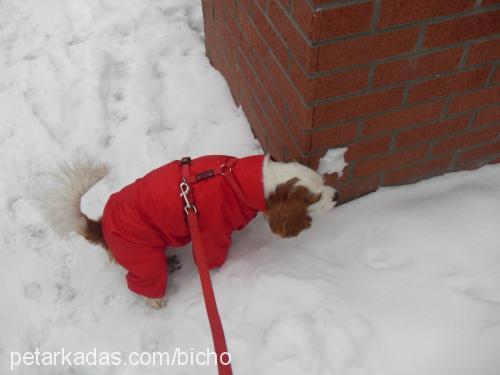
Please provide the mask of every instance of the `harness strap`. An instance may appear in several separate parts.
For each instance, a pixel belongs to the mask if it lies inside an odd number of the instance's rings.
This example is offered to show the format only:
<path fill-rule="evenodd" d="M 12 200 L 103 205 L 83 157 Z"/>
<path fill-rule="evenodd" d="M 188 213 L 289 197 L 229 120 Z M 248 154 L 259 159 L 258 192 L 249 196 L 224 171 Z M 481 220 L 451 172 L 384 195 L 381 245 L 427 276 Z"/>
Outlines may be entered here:
<path fill-rule="evenodd" d="M 220 167 L 219 168 L 219 174 L 225 176 L 226 180 L 230 185 L 233 190 L 236 194 L 241 202 L 245 204 L 246 206 L 251 207 L 247 199 L 240 186 L 236 180 L 232 173 L 232 168 L 237 161 L 237 158 L 232 158 Z"/>
<path fill-rule="evenodd" d="M 194 256 L 196 261 L 200 278 L 205 304 L 213 339 L 215 351 L 217 355 L 217 363 L 219 375 L 232 375 L 232 368 L 230 363 L 221 363 L 222 353 L 228 353 L 227 345 L 225 339 L 222 323 L 220 318 L 212 285 L 205 252 L 201 236 L 196 208 L 193 199 L 188 182 L 193 180 L 190 174 L 190 158 L 183 158 L 181 161 L 183 180 L 181 184 L 181 195 L 184 199 L 186 204 L 185 208 L 188 225 L 191 235 Z M 230 358 L 226 357 L 224 362 Z"/>
<path fill-rule="evenodd" d="M 225 163 L 220 166 L 215 170 L 211 169 L 202 172 L 194 175 L 189 174 L 189 171 L 187 176 L 182 175 L 188 184 L 194 184 L 203 180 L 211 178 L 217 176 L 224 176 L 227 182 L 228 182 L 240 201 L 249 207 L 251 207 L 247 199 L 240 186 L 232 174 L 232 167 L 237 163 L 237 158 L 231 158 Z M 188 160 L 190 158 L 181 158 L 181 165 L 186 165 L 182 163 L 185 159 Z"/>

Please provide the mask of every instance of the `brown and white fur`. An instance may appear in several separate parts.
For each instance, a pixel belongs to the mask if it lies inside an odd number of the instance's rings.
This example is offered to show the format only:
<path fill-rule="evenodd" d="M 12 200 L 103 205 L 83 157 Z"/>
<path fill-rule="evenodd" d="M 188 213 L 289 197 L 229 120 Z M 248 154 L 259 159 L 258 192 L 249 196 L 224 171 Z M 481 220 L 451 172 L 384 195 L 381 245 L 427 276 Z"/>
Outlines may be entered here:
<path fill-rule="evenodd" d="M 309 168 L 295 162 L 284 163 L 272 161 L 269 156 L 264 159 L 263 170 L 263 179 L 264 191 L 268 209 L 264 213 L 272 232 L 284 238 L 296 236 L 301 232 L 311 226 L 313 216 L 327 213 L 337 204 L 338 194 L 332 187 L 325 185 L 323 176 Z M 44 198 L 44 209 L 47 219 L 58 234 L 64 236 L 73 231 L 77 232 L 90 242 L 101 246 L 108 251 L 109 257 L 113 261 L 112 253 L 108 250 L 102 234 L 100 220 L 89 219 L 80 209 L 81 198 L 88 190 L 108 173 L 108 167 L 88 160 L 76 160 L 71 163 L 61 164 L 59 170 L 51 174 L 53 181 Z M 144 298 L 150 306 L 157 308 L 162 307 L 165 303 L 164 299 Z M 171 256 L 169 260 L 169 267 L 171 271 L 179 268 L 178 260 Z"/>

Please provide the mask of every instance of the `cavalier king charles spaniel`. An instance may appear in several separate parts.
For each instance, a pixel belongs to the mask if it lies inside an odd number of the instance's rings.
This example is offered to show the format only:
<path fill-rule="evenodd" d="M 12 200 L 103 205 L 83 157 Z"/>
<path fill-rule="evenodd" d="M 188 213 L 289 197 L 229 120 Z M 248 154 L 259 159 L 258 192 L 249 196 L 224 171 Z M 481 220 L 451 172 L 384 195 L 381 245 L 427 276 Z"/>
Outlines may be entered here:
<path fill-rule="evenodd" d="M 74 231 L 92 243 L 100 245 L 107 250 L 110 258 L 128 270 L 127 281 L 129 289 L 143 296 L 150 306 L 157 308 L 164 306 L 168 274 L 180 268 L 180 263 L 175 256 L 166 256 L 165 251 L 167 247 L 183 246 L 191 240 L 178 187 L 182 177 L 179 161 L 171 162 L 151 172 L 110 196 L 104 209 L 102 217 L 97 220 L 88 218 L 81 210 L 80 205 L 83 195 L 109 172 L 107 167 L 88 160 L 77 160 L 72 163 L 61 164 L 59 169 L 50 175 L 54 178 L 44 198 L 45 214 L 55 231 L 64 236 Z M 207 156 L 195 159 L 191 163 L 191 170 L 202 175 L 230 163 L 231 167 L 212 177 L 196 183 L 192 187 L 206 254 L 210 268 L 220 267 L 225 261 L 231 242 L 231 231 L 243 228 L 259 211 L 263 213 L 272 232 L 283 238 L 294 237 L 311 226 L 313 215 L 328 213 L 337 204 L 338 194 L 334 188 L 326 185 L 323 176 L 311 169 L 295 162 L 275 162 L 268 156 L 259 155 L 239 159 L 227 156 Z M 234 184 L 226 184 L 226 173 L 231 173 L 237 183 L 239 194 L 235 193 Z"/>

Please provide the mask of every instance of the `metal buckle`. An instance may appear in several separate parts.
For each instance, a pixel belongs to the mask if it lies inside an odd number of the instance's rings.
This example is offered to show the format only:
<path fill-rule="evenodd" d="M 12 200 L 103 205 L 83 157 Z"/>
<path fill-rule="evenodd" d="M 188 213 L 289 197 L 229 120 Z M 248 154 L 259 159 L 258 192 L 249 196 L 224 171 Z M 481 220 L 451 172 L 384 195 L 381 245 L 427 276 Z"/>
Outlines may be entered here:
<path fill-rule="evenodd" d="M 196 213 L 197 211 L 195 205 L 190 203 L 188 196 L 191 190 L 189 184 L 187 183 L 185 178 L 183 178 L 181 183 L 180 184 L 180 191 L 181 191 L 180 195 L 183 199 L 185 203 L 184 209 L 186 213 L 187 214 L 189 210 L 191 210 Z"/>
<path fill-rule="evenodd" d="M 222 164 L 219 168 L 220 172 L 219 171 L 220 175 L 225 176 L 232 173 L 232 168 L 227 166 L 226 164 Z"/>

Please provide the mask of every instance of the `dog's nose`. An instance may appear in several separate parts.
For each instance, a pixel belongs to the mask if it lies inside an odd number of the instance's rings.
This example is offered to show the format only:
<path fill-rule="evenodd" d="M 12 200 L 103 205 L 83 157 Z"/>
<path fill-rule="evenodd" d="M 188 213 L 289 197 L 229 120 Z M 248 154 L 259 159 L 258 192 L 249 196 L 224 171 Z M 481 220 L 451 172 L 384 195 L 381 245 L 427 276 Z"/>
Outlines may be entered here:
<path fill-rule="evenodd" d="M 333 195 L 332 201 L 337 202 L 339 198 L 339 193 L 337 192 L 335 192 L 334 197 Z"/>

